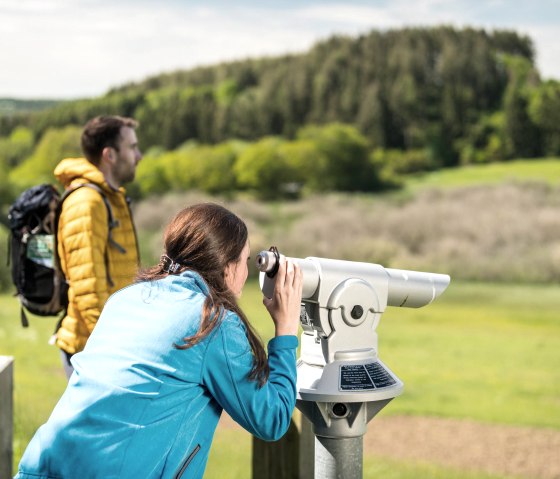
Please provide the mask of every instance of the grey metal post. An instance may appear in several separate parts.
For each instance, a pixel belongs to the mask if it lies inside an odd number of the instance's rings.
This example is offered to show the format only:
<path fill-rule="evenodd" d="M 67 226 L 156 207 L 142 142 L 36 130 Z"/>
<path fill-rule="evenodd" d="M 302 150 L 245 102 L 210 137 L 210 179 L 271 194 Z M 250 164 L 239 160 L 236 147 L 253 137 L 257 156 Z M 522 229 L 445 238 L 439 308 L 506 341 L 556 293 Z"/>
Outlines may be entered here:
<path fill-rule="evenodd" d="M 363 403 L 325 403 L 297 400 L 296 406 L 311 423 L 315 434 L 314 449 L 314 476 L 304 476 L 318 479 L 363 479 L 363 438 L 367 429 L 367 425 L 374 416 L 389 403 L 391 399 Z"/>
<path fill-rule="evenodd" d="M 363 436 L 348 438 L 329 438 L 320 436 L 316 436 L 315 445 L 315 479 L 362 479 L 363 475 Z"/>
<path fill-rule="evenodd" d="M 12 477 L 13 447 L 13 358 L 8 356 L 0 356 L 0 478 L 7 478 Z"/>
<path fill-rule="evenodd" d="M 288 258 L 298 264 L 303 273 L 301 323 L 302 328 L 300 357 L 297 363 L 297 407 L 313 426 L 312 431 L 316 437 L 314 444 L 314 478 L 319 479 L 361 479 L 363 471 L 363 438 L 369 421 L 394 398 L 402 394 L 404 384 L 379 358 L 378 336 L 376 332 L 381 316 L 388 306 L 418 308 L 430 304 L 444 292 L 450 281 L 449 275 L 424 272 L 390 269 L 376 264 L 309 257 L 304 259 Z M 273 246 L 269 251 L 262 251 L 256 256 L 261 290 L 266 297 L 271 298 L 275 287 L 277 269 L 283 257 Z M 307 441 L 300 438 L 306 452 L 311 449 Z M 307 465 L 300 459 L 300 470 Z"/>

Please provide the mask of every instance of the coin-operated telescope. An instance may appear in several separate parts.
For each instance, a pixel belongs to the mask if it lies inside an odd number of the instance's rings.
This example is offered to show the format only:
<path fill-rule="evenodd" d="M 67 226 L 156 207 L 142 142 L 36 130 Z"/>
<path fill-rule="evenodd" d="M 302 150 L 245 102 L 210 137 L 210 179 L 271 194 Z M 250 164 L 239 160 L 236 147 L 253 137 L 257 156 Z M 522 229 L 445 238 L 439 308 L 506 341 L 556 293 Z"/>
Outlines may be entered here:
<path fill-rule="evenodd" d="M 451 279 L 448 275 L 386 268 L 377 264 L 309 257 L 304 259 L 288 258 L 299 264 L 303 274 L 302 308 L 300 318 L 302 328 L 300 357 L 297 366 L 297 407 L 312 423 L 315 436 L 315 478 L 343 477 L 353 479 L 362 477 L 363 439 L 369 421 L 395 397 L 402 393 L 404 383 L 379 359 L 377 329 L 382 314 L 388 306 L 409 307 L 416 308 L 431 304 L 447 287 Z M 256 259 L 261 289 L 264 295 L 270 298 L 273 294 L 276 275 L 282 255 L 273 247 L 268 251 L 261 251 Z"/>

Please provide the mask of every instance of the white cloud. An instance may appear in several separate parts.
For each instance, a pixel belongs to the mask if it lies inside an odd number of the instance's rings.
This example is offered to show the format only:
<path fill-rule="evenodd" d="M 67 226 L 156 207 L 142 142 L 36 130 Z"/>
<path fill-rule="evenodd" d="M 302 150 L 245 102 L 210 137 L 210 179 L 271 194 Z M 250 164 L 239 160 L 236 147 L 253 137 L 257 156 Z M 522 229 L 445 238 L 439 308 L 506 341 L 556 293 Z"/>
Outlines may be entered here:
<path fill-rule="evenodd" d="M 317 5 L 308 7 L 303 7 L 295 11 L 295 16 L 302 19 L 318 23 L 327 23 L 327 25 L 348 25 L 352 27 L 369 28 L 373 25 L 380 27 L 386 27 L 395 24 L 392 14 L 383 8 L 379 8 L 359 5 L 346 5 L 341 3 L 327 6 L 321 6 Z"/>
<path fill-rule="evenodd" d="M 243 58 L 303 51 L 319 40 L 334 34 L 358 34 L 374 29 L 396 28 L 408 25 L 434 25 L 443 23 L 456 26 L 509 27 L 530 34 L 536 43 L 538 64 L 543 76 L 560 77 L 560 44 L 556 37 L 559 30 L 555 25 L 542 26 L 533 21 L 525 26 L 508 23 L 503 1 L 423 0 L 418 1 L 394 0 L 383 5 L 376 2 L 366 3 L 308 1 L 286 7 L 277 2 L 275 7 L 247 0 L 218 5 L 207 2 L 160 1 L 112 2 L 108 0 L 2 0 L 0 7 L 0 96 L 39 97 L 71 97 L 99 95 L 111 87 L 166 71 Z"/>
<path fill-rule="evenodd" d="M 543 79 L 553 79 L 560 80 L 560 43 L 559 39 L 560 29 L 555 26 L 545 27 L 536 25 L 523 28 L 533 40 L 536 50 L 536 63 Z"/>

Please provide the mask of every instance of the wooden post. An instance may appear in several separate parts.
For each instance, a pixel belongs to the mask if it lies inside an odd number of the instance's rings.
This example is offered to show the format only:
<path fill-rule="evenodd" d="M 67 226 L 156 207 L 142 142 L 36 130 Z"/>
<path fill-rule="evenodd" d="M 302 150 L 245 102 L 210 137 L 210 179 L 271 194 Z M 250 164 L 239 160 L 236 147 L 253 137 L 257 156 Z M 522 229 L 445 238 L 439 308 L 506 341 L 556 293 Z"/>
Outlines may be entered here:
<path fill-rule="evenodd" d="M 299 432 L 293 418 L 292 419 L 288 431 L 279 441 L 273 442 L 266 442 L 253 437 L 252 458 L 252 479 L 299 479 Z"/>
<path fill-rule="evenodd" d="M 13 451 L 13 358 L 8 356 L 0 356 L 0 478 L 9 478 L 13 477 L 12 473 Z"/>
<path fill-rule="evenodd" d="M 301 421 L 299 451 L 299 469 L 300 479 L 314 478 L 315 454 L 315 437 L 312 424 L 302 413 L 301 415 Z"/>

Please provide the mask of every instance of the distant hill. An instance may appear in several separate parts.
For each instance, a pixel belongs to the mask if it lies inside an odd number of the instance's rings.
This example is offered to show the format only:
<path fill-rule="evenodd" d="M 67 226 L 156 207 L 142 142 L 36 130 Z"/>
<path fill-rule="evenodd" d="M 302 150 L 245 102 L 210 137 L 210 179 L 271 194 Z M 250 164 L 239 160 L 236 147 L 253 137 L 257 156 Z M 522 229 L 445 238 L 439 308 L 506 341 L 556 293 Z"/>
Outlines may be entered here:
<path fill-rule="evenodd" d="M 23 112 L 14 115 L 0 114 L 0 140 L 7 138 L 21 126 L 29 130 L 36 146 L 49 130 L 61 130 L 71 125 L 81 127 L 92 117 L 101 114 L 115 114 L 133 117 L 140 122 L 138 136 L 143 150 L 173 151 L 186 144 L 218 145 L 233 139 L 253 143 L 267 137 L 280 137 L 287 141 L 296 141 L 306 128 L 338 123 L 352 126 L 365 138 L 369 149 L 376 152 L 375 162 L 390 165 L 399 175 L 444 167 L 518 159 L 560 155 L 560 81 L 543 82 L 535 64 L 535 51 L 531 38 L 514 31 L 440 27 L 368 32 L 357 37 L 334 36 L 315 45 L 304 53 L 275 57 L 255 58 L 157 75 L 139 82 L 118 86 L 99 97 L 49 104 L 42 101 L 5 103 L 4 111 Z M 12 156 L 9 165 L 16 165 L 24 156 Z"/>
<path fill-rule="evenodd" d="M 50 108 L 63 102 L 62 100 L 38 99 L 28 100 L 9 98 L 0 98 L 0 116 L 10 116 L 19 113 L 28 113 L 40 111 Z"/>

